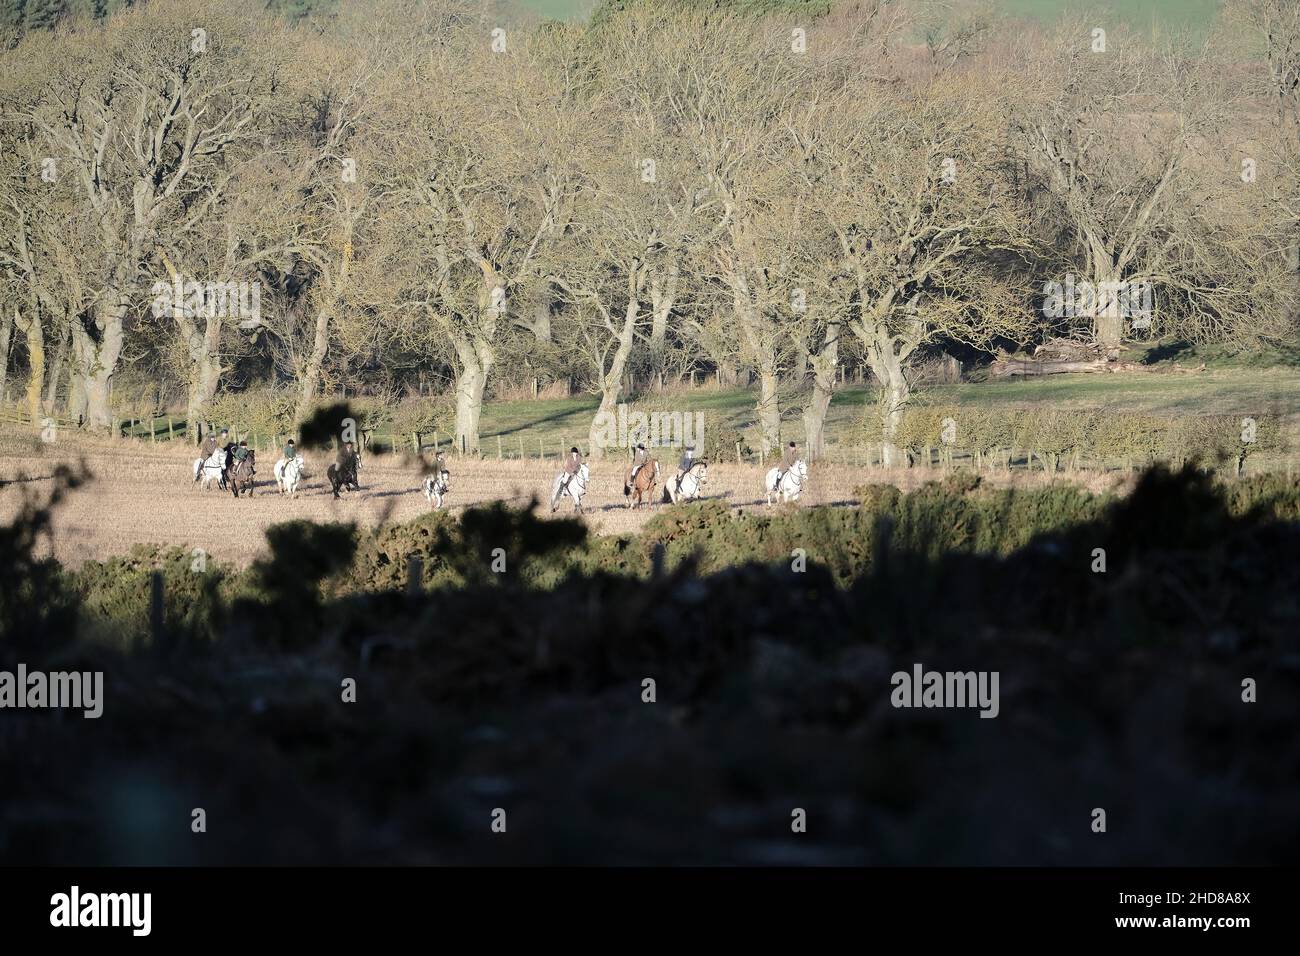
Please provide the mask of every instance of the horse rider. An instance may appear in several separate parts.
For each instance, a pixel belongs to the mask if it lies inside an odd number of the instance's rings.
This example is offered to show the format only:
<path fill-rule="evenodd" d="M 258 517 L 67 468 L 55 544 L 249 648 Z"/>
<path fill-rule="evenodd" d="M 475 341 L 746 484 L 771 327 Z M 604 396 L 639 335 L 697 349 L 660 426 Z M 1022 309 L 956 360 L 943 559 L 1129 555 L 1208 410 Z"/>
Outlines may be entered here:
<path fill-rule="evenodd" d="M 236 463 L 243 463 L 249 456 L 250 452 L 246 440 L 242 440 L 239 444 L 233 451 L 233 456 Z"/>
<path fill-rule="evenodd" d="M 799 459 L 796 441 L 790 440 L 785 448 L 781 464 L 780 464 L 776 478 L 776 487 L 780 487 L 784 475 L 792 468 Z"/>
<path fill-rule="evenodd" d="M 343 443 L 336 456 L 336 472 L 341 479 L 345 479 L 353 484 L 357 484 L 357 470 L 359 466 L 358 456 L 351 441 Z"/>
<path fill-rule="evenodd" d="M 444 457 L 444 453 L 440 450 L 436 450 L 434 459 L 432 465 L 434 482 L 443 481 L 443 475 L 448 475 L 448 486 L 449 484 L 449 474 Z"/>
<path fill-rule="evenodd" d="M 224 447 L 218 441 L 217 434 L 213 430 L 209 430 L 202 443 L 199 450 L 201 463 L 195 474 L 196 483 L 201 477 L 203 469 L 203 465 L 207 463 L 220 447 Z M 220 434 L 224 437 L 227 433 L 224 429 Z"/>
<path fill-rule="evenodd" d="M 648 454 L 643 443 L 638 443 L 634 449 L 632 464 L 627 483 L 631 487 L 634 483 L 638 472 L 648 461 Z"/>
<path fill-rule="evenodd" d="M 287 465 L 299 456 L 293 439 L 288 439 L 283 451 L 283 457 Z"/>
<path fill-rule="evenodd" d="M 681 482 L 693 466 L 694 462 L 694 451 L 693 446 L 686 446 L 675 477 L 676 487 L 680 490 Z"/>
<path fill-rule="evenodd" d="M 569 483 L 578 473 L 582 464 L 582 455 L 576 446 L 571 448 L 569 453 L 566 458 L 563 470 L 564 478 L 564 488 L 567 489 Z"/>

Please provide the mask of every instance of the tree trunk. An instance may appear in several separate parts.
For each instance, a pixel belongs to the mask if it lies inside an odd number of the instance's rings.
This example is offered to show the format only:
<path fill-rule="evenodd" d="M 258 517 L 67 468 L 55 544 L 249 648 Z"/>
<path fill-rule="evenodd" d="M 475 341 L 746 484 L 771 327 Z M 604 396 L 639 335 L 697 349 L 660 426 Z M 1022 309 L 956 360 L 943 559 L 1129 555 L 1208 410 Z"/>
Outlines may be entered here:
<path fill-rule="evenodd" d="M 310 415 L 319 392 L 319 381 L 325 358 L 328 351 L 331 307 L 324 307 L 317 312 L 312 349 L 305 367 L 301 372 L 300 391 L 295 417 L 295 421 L 302 422 Z"/>
<path fill-rule="evenodd" d="M 717 381 L 720 386 L 728 388 L 735 387 L 737 382 L 738 372 L 735 363 L 728 359 L 723 359 L 718 361 L 717 366 Z"/>
<path fill-rule="evenodd" d="M 604 458 L 606 449 L 605 444 L 608 434 L 608 423 L 615 421 L 620 390 L 619 379 L 611 379 L 606 375 L 602 379 L 602 388 L 600 405 L 589 429 L 588 442 L 588 458 L 599 461 Z"/>
<path fill-rule="evenodd" d="M 8 366 L 11 349 L 14 325 L 13 316 L 6 310 L 0 311 L 0 398 L 6 395 Z"/>
<path fill-rule="evenodd" d="M 882 429 L 882 466 L 895 467 L 906 465 L 906 454 L 896 443 L 899 426 L 910 395 L 910 387 L 905 374 L 903 360 L 897 354 L 892 340 L 885 338 L 867 349 L 867 358 L 869 367 L 881 385 L 880 410 Z"/>
<path fill-rule="evenodd" d="M 67 413 L 70 421 L 81 427 L 86 421 L 87 415 L 87 403 L 83 378 L 75 369 L 70 370 L 69 381 L 69 392 L 67 402 Z"/>
<path fill-rule="evenodd" d="M 215 396 L 218 390 L 221 372 L 220 362 L 214 355 L 205 353 L 201 358 L 191 363 L 190 373 L 191 379 L 187 392 L 187 407 L 186 411 L 187 435 L 197 435 L 204 411 Z"/>
<path fill-rule="evenodd" d="M 648 345 L 649 349 L 650 373 L 657 389 L 663 389 L 666 366 L 667 338 L 668 320 L 675 304 L 680 270 L 680 266 L 675 262 L 670 268 L 666 276 L 655 276 L 650 282 L 651 308 L 651 327 Z"/>
<path fill-rule="evenodd" d="M 1119 293 L 1121 278 L 1119 274 L 1102 266 L 1095 269 L 1093 279 L 1096 296 L 1093 326 L 1094 338 L 1108 360 L 1117 360 L 1122 347 L 1123 335 L 1123 317 L 1119 299 Z"/>
<path fill-rule="evenodd" d="M 43 327 L 37 310 L 33 307 L 25 318 L 19 314 L 15 314 L 15 322 L 18 328 L 24 332 L 28 355 L 28 380 L 25 392 L 25 399 L 28 413 L 33 423 L 39 423 L 42 418 L 42 392 L 46 368 Z"/>
<path fill-rule="evenodd" d="M 548 288 L 542 292 L 528 311 L 528 318 L 521 318 L 515 323 L 520 327 L 530 332 L 533 336 L 536 343 L 545 346 L 552 344 L 553 338 L 552 334 L 551 313 L 554 299 Z"/>
<path fill-rule="evenodd" d="M 466 341 L 463 348 L 457 346 L 460 367 L 456 383 L 456 405 L 455 436 L 456 448 L 467 454 L 477 454 L 480 449 L 479 425 L 486 383 L 496 356 L 491 346 L 484 342 L 473 344 Z"/>
<path fill-rule="evenodd" d="M 762 446 L 765 452 L 770 452 L 780 447 L 781 441 L 780 430 L 781 420 L 778 391 L 779 382 L 776 364 L 774 357 L 765 357 L 759 367 L 760 394 L 756 407 L 760 425 Z"/>
<path fill-rule="evenodd" d="M 618 333 L 618 342 L 608 369 L 602 369 L 600 379 L 602 397 L 600 406 L 589 430 L 589 457 L 594 460 L 602 460 L 606 449 L 602 436 L 608 436 L 608 425 L 615 413 L 622 388 L 625 367 L 634 343 L 636 321 L 640 313 L 640 302 L 637 294 L 642 288 L 637 267 L 634 267 L 629 277 L 629 299 L 625 309 L 622 327 Z"/>
<path fill-rule="evenodd" d="M 817 376 L 814 381 L 811 397 L 803 412 L 805 435 L 806 455 L 811 462 L 825 456 L 825 419 L 833 393 L 833 385 L 823 381 L 822 376 Z"/>
<path fill-rule="evenodd" d="M 184 279 L 166 255 L 160 254 L 160 258 L 174 285 L 172 313 L 188 358 L 186 416 L 188 436 L 195 437 L 199 432 L 204 409 L 216 395 L 222 371 L 218 354 L 222 328 L 222 310 L 209 305 L 202 332 L 197 325 L 198 315 L 187 311 L 187 304 L 182 293 Z M 310 377 L 313 382 L 319 378 L 319 366 L 316 374 Z M 318 344 L 320 316 L 318 316 Z"/>
<path fill-rule="evenodd" d="M 732 290 L 734 314 L 741 331 L 749 357 L 756 367 L 759 376 L 760 392 L 756 407 L 759 420 L 762 449 L 769 453 L 780 446 L 780 411 L 778 393 L 778 360 L 773 341 L 773 332 L 763 313 L 764 296 L 761 289 L 757 299 L 745 275 L 735 270 L 728 278 Z"/>
<path fill-rule="evenodd" d="M 78 401 L 81 405 L 85 424 L 95 430 L 111 429 L 113 416 L 109 403 L 112 383 L 124 341 L 123 327 L 128 304 L 123 296 L 111 292 L 97 309 L 88 325 L 82 317 L 77 317 L 72 326 L 73 349 L 77 364 Z"/>
<path fill-rule="evenodd" d="M 58 389 L 66 365 L 71 333 L 70 326 L 65 322 L 53 364 L 49 372 L 44 401 L 45 415 L 53 415 L 56 408 Z"/>
<path fill-rule="evenodd" d="M 809 460 L 821 459 L 825 454 L 825 418 L 834 392 L 838 362 L 838 343 L 840 328 L 839 322 L 830 322 L 827 327 L 822 347 L 815 353 L 806 353 L 806 359 L 812 370 L 813 376 L 811 396 L 803 411 L 805 431 L 805 452 Z"/>

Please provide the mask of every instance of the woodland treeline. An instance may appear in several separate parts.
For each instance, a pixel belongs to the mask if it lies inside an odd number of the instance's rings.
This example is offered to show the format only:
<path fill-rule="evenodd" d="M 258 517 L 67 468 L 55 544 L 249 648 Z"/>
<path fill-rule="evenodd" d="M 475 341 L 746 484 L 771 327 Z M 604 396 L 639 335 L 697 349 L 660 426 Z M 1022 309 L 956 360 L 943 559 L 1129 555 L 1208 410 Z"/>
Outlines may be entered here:
<path fill-rule="evenodd" d="M 1052 336 L 1084 337 L 1113 359 L 1128 339 L 1168 336 L 1249 351 L 1295 338 L 1300 266 L 1300 9 L 1289 0 L 1237 0 L 1200 45 L 1135 36 L 1099 14 L 1041 27 L 991 17 L 978 5 L 868 1 L 772 12 L 652 0 L 606 6 L 587 25 L 536 21 L 496 8 L 438 0 L 343 3 L 321 15 L 287 16 L 245 0 L 153 0 L 9 34 L 0 58 L 0 327 L 6 375 L 35 421 L 58 410 L 92 430 L 109 427 L 115 395 L 146 391 L 184 408 L 192 427 L 220 394 L 274 389 L 298 421 L 333 395 L 444 395 L 457 444 L 476 451 L 483 401 L 531 382 L 571 382 L 600 396 L 602 409 L 698 373 L 752 387 L 763 445 L 777 444 L 783 410 L 799 407 L 813 455 L 844 363 L 863 363 L 877 383 L 887 455 L 920 359 L 936 349 L 1009 350 Z M 1043 288 L 1068 276 L 1105 288 L 1132 282 L 1153 290 L 1151 325 L 1137 330 L 1115 310 L 1045 310 Z M 257 287 L 255 306 L 227 307 L 163 291 L 190 283 Z"/>

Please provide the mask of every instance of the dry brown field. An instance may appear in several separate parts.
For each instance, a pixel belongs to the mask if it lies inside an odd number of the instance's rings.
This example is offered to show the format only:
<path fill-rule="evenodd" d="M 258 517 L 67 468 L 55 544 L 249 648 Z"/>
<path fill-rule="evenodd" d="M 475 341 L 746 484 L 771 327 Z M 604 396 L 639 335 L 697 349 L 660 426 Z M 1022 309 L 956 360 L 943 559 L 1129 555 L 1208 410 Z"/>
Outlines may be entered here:
<path fill-rule="evenodd" d="M 94 477 L 90 483 L 73 492 L 54 516 L 52 541 L 41 546 L 67 567 L 126 553 L 135 543 L 200 548 L 220 560 L 243 565 L 263 554 L 266 527 L 298 518 L 320 522 L 355 522 L 363 526 L 409 520 L 430 510 L 420 490 L 419 463 L 395 456 L 371 456 L 362 461 L 361 490 L 334 500 L 324 473 L 327 454 L 307 454 L 308 473 L 293 500 L 278 493 L 272 473 L 275 455 L 260 456 L 255 495 L 238 499 L 214 487 L 205 491 L 192 481 L 193 448 L 178 444 L 73 437 L 43 444 L 34 430 L 4 425 L 0 443 L 0 523 L 11 520 L 24 496 L 48 490 L 56 464 L 84 462 Z M 559 465 L 553 460 L 451 459 L 451 489 L 445 505 L 451 513 L 500 500 L 523 506 L 534 496 L 544 503 Z M 810 486 L 799 506 L 856 504 L 854 489 L 866 483 L 892 483 L 906 490 L 943 476 L 941 470 L 895 470 L 814 463 L 810 470 Z M 622 494 L 623 462 L 611 460 L 591 463 L 592 486 L 584 502 L 585 521 L 596 535 L 633 532 L 669 504 L 656 504 L 629 511 Z M 768 511 L 762 492 L 762 467 L 732 463 L 711 466 L 705 497 L 723 501 L 737 513 Z M 1038 486 L 1052 479 L 1040 473 L 985 474 L 985 482 L 994 485 Z M 1117 476 L 1061 474 L 1055 481 L 1078 481 L 1095 489 L 1117 486 Z M 567 499 L 557 511 L 561 517 L 573 513 Z M 662 460 L 662 468 L 672 473 L 674 458 Z"/>

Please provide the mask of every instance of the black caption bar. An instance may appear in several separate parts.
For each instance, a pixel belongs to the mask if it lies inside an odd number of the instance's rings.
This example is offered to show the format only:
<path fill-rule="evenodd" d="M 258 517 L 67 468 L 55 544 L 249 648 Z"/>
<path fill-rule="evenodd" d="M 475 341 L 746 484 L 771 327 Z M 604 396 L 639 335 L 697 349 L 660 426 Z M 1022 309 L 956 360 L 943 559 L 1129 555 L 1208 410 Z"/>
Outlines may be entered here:
<path fill-rule="evenodd" d="M 609 921 L 654 934 L 692 927 L 770 942 L 806 942 L 829 931 L 890 934 L 924 928 L 926 940 L 978 935 L 990 941 L 1094 938 L 1186 941 L 1193 937 L 1223 942 L 1278 934 L 1289 920 L 1282 911 L 1295 880 L 1293 871 L 1270 869 L 500 869 L 493 868 L 327 869 L 49 869 L 0 869 L 0 917 L 7 940 L 74 938 L 81 944 L 203 941 L 207 943 L 283 940 L 297 944 L 367 942 L 392 936 L 456 930 L 529 938 L 529 933 L 562 931 L 567 938 L 584 938 Z"/>

